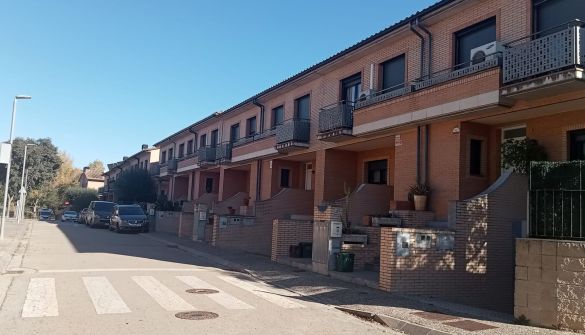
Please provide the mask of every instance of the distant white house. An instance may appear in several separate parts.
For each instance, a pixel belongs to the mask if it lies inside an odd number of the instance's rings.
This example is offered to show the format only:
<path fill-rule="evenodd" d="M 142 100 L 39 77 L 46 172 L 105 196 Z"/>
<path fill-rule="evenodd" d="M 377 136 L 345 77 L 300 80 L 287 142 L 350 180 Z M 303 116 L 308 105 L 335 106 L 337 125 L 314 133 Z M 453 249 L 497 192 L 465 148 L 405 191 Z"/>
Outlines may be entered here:
<path fill-rule="evenodd" d="M 97 190 L 103 187 L 104 185 L 104 177 L 102 176 L 92 176 L 88 173 L 90 172 L 88 167 L 84 167 L 83 172 L 80 176 L 79 181 L 81 187 L 84 188 L 93 189 Z"/>

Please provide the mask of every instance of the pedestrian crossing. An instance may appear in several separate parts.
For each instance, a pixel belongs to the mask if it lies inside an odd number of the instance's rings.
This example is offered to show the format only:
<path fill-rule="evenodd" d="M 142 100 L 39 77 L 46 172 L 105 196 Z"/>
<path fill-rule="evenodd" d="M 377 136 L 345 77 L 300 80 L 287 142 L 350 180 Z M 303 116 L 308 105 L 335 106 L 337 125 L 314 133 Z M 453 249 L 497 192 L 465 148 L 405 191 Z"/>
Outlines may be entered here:
<path fill-rule="evenodd" d="M 240 311 L 260 309 L 265 304 L 286 309 L 308 308 L 297 301 L 298 295 L 283 289 L 276 288 L 249 278 L 238 278 L 223 274 L 204 279 L 199 276 L 183 274 L 165 277 L 163 281 L 148 275 L 123 276 L 132 287 L 124 287 L 119 290 L 128 297 L 126 290 L 136 290 L 144 292 L 149 298 L 147 304 L 154 304 L 167 311 L 172 312 L 198 310 L 213 305 L 221 309 Z M 72 285 L 66 295 L 76 295 L 82 293 L 93 307 L 97 315 L 105 315 L 133 313 L 132 308 L 140 310 L 135 301 L 125 302 L 123 297 L 107 276 L 91 275 L 72 279 L 81 281 L 80 286 Z M 21 318 L 39 318 L 59 316 L 60 306 L 58 300 L 58 278 L 48 277 L 34 277 L 29 279 L 24 300 L 22 303 Z M 205 295 L 191 295 L 184 290 L 191 289 L 211 289 L 219 292 Z M 69 292 L 77 287 L 81 292 Z M 25 282 L 21 282 L 24 288 Z"/>

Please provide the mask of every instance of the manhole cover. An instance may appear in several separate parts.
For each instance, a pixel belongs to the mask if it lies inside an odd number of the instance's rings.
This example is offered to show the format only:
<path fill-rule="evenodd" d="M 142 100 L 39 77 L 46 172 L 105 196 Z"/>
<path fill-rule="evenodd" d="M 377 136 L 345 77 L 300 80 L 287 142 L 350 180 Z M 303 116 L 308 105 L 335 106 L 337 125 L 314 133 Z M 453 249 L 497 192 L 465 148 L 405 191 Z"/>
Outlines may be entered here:
<path fill-rule="evenodd" d="M 185 292 L 195 294 L 210 294 L 219 293 L 219 291 L 212 289 L 189 289 Z"/>
<path fill-rule="evenodd" d="M 180 312 L 176 314 L 175 313 L 175 317 L 182 319 L 189 320 L 203 320 L 214 319 L 218 317 L 219 315 L 215 313 L 211 312 L 203 311 L 191 311 L 187 312 Z"/>

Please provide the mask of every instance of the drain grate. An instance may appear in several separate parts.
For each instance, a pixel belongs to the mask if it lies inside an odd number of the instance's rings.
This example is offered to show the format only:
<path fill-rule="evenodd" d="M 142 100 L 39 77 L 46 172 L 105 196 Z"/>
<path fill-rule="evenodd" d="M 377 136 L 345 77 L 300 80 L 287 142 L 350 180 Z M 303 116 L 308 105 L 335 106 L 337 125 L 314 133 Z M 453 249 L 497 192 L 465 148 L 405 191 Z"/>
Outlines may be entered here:
<path fill-rule="evenodd" d="M 24 270 L 9 270 L 4 273 L 6 274 L 23 274 L 24 272 Z"/>
<path fill-rule="evenodd" d="M 175 314 L 175 317 L 186 320 L 205 320 L 218 318 L 220 316 L 217 314 L 212 312 L 202 311 L 190 311 L 188 312 L 180 312 Z"/>
<path fill-rule="evenodd" d="M 219 291 L 218 290 L 210 289 L 190 289 L 186 290 L 187 293 L 198 294 L 212 294 L 219 293 Z"/>

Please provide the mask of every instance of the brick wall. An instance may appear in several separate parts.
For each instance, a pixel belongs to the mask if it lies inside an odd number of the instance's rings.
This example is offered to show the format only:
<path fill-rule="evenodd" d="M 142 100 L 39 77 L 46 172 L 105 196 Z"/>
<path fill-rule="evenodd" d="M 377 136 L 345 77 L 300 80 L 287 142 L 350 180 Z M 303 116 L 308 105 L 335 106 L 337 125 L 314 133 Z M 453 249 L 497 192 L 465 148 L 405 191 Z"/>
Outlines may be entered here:
<path fill-rule="evenodd" d="M 188 213 L 182 212 L 180 218 L 180 229 L 178 233 L 178 237 L 183 237 L 192 238 L 193 234 L 194 220 L 194 214 L 192 213 Z"/>
<path fill-rule="evenodd" d="M 444 295 L 457 289 L 459 282 L 455 280 L 455 262 L 453 250 L 438 250 L 436 244 L 436 238 L 438 234 L 454 235 L 453 231 L 426 229 L 381 227 L 380 275 L 379 287 L 383 290 L 399 293 L 421 295 Z M 397 236 L 399 232 L 410 234 L 409 244 L 410 254 L 406 256 L 398 256 L 396 252 Z M 427 234 L 433 236 L 433 243 L 430 248 L 424 249 L 415 247 L 416 234 Z"/>
<path fill-rule="evenodd" d="M 583 332 L 585 328 L 585 242 L 530 239 L 516 239 L 516 263 L 514 313 L 515 317 L 525 316 L 534 325 L 564 329 Z"/>
<path fill-rule="evenodd" d="M 438 282 L 428 287 L 416 286 L 421 294 L 430 294 L 461 303 L 510 313 L 513 308 L 514 248 L 514 225 L 519 225 L 526 215 L 527 177 L 505 174 L 485 192 L 473 198 L 456 202 L 455 235 L 455 248 L 452 255 L 434 267 L 422 267 L 422 271 L 417 266 L 426 256 L 398 264 L 394 262 L 393 255 L 395 251 L 395 234 L 391 233 L 385 237 L 383 229 L 382 234 L 380 284 L 383 289 L 393 291 L 399 287 L 392 281 L 399 265 L 416 270 L 424 284 L 436 277 Z M 446 272 L 439 264 L 448 265 L 447 259 L 454 259 L 453 268 Z M 450 286 L 443 287 L 443 282 L 451 282 Z"/>
<path fill-rule="evenodd" d="M 175 212 L 155 211 L 155 230 L 158 232 L 163 232 L 175 234 L 178 234 L 180 217 L 181 213 L 179 212 Z"/>
<path fill-rule="evenodd" d="M 355 254 L 354 265 L 354 270 L 358 271 L 363 270 L 369 270 L 376 271 L 379 269 L 380 259 L 380 243 L 381 235 L 380 233 L 381 227 L 360 227 L 358 230 L 368 236 L 368 240 L 366 245 L 352 244 L 342 244 L 342 251 L 351 252 Z"/>
<path fill-rule="evenodd" d="M 257 202 L 255 210 L 254 224 L 250 225 L 229 225 L 224 228 L 219 228 L 219 221 L 216 219 L 213 226 L 214 236 L 214 245 L 222 247 L 236 249 L 259 254 L 270 256 L 271 254 L 273 219 L 288 219 L 292 215 L 310 215 L 313 209 L 312 205 L 313 197 L 313 192 L 295 189 L 284 189 L 279 193 L 268 200 Z"/>
<path fill-rule="evenodd" d="M 301 242 L 312 242 L 313 236 L 313 222 L 311 221 L 294 220 L 286 219 L 276 219 L 273 221 L 271 255 L 271 259 L 275 261 L 282 257 L 288 257 L 289 253 L 289 247 L 292 245 L 297 245 Z"/>
<path fill-rule="evenodd" d="M 434 221 L 435 217 L 434 213 L 429 211 L 400 210 L 392 210 L 392 215 L 402 219 L 402 226 L 406 228 L 426 228 L 429 221 Z"/>
<path fill-rule="evenodd" d="M 221 200 L 225 200 L 231 197 L 240 192 L 249 193 L 249 171 L 238 170 L 230 169 L 226 169 L 222 168 L 222 171 L 220 181 L 218 198 L 221 202 Z"/>
<path fill-rule="evenodd" d="M 239 214 L 240 206 L 243 206 L 245 201 L 249 197 L 248 193 L 240 192 L 223 201 L 217 203 L 214 208 L 214 213 L 220 215 L 229 214 L 229 207 L 233 208 L 236 214 Z"/>

